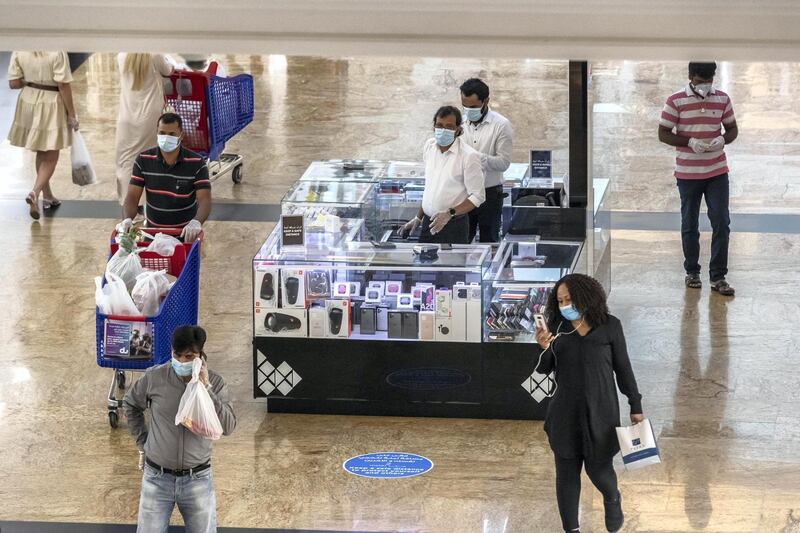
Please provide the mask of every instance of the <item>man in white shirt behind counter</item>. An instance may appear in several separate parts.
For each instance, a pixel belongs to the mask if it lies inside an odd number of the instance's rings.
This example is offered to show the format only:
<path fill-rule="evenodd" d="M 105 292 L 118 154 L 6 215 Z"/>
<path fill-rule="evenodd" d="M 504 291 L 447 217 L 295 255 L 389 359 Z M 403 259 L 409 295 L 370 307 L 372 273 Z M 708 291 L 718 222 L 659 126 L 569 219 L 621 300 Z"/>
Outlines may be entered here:
<path fill-rule="evenodd" d="M 483 203 L 485 199 L 484 178 L 480 155 L 462 140 L 462 117 L 460 111 L 452 106 L 443 106 L 435 114 L 433 123 L 434 137 L 426 142 L 423 149 L 423 160 L 425 164 L 425 187 L 421 206 L 416 216 L 402 227 L 402 234 L 407 235 L 421 226 L 419 243 L 430 243 L 468 244 L 470 240 L 468 214 Z"/>
<path fill-rule="evenodd" d="M 511 163 L 513 140 L 513 132 L 511 124 L 505 117 L 489 108 L 489 87 L 480 79 L 470 78 L 460 86 L 461 99 L 465 114 L 464 131 L 464 140 L 471 147 L 480 153 L 482 167 L 485 174 L 485 202 L 469 214 L 470 242 L 475 236 L 479 228 L 480 242 L 499 242 L 503 199 L 503 174 L 509 167 Z"/>

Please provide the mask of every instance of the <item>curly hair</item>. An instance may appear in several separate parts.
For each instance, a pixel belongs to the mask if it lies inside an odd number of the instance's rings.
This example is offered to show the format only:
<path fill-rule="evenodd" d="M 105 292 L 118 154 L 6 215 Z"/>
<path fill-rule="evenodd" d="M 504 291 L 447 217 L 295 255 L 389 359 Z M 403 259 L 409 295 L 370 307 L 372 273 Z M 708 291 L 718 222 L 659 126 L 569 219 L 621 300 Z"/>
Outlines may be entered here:
<path fill-rule="evenodd" d="M 609 312 L 604 289 L 597 280 L 589 276 L 581 274 L 569 274 L 560 279 L 550 293 L 546 304 L 545 317 L 550 331 L 555 333 L 562 318 L 560 313 L 557 294 L 561 284 L 565 285 L 571 297 L 572 304 L 589 326 L 593 328 L 605 324 L 608 320 Z"/>

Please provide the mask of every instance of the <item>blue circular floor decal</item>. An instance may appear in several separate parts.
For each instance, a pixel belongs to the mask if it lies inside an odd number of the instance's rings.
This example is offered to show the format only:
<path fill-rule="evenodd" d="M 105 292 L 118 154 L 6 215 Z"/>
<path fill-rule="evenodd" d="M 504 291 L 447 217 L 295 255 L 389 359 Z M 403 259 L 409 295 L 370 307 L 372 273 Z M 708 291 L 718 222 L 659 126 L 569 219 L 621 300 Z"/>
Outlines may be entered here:
<path fill-rule="evenodd" d="M 401 478 L 417 476 L 430 471 L 433 467 L 432 461 L 419 455 L 394 452 L 380 452 L 353 457 L 344 462 L 343 467 L 347 472 L 361 477 L 376 478 Z"/>

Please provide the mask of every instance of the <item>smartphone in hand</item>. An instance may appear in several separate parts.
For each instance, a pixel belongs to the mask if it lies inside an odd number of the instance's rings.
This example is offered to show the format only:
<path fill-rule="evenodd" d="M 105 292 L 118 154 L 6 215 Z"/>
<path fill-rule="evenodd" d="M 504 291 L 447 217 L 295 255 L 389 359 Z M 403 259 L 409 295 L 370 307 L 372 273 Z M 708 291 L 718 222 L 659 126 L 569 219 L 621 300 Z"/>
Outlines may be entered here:
<path fill-rule="evenodd" d="M 541 314 L 534 314 L 534 322 L 537 328 L 542 330 L 544 331 L 548 331 L 548 329 L 546 321 L 543 315 Z"/>

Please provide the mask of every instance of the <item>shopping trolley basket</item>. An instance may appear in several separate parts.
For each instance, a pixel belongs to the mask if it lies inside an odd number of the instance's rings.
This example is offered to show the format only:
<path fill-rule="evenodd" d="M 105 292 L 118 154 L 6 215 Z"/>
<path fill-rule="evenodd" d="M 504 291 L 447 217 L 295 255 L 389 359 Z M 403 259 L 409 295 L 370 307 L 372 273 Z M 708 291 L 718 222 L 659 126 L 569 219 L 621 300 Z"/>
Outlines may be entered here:
<path fill-rule="evenodd" d="M 216 75 L 217 63 L 212 61 L 205 72 L 175 70 L 165 85 L 165 104 L 180 116 L 183 122 L 184 147 L 199 153 L 208 159 L 210 175 L 212 182 L 230 171 L 233 183 L 240 183 L 243 178 L 243 158 L 240 154 L 224 153 L 225 143 L 252 121 L 254 112 L 253 79 L 249 74 L 242 74 L 232 77 L 220 77 Z"/>
<path fill-rule="evenodd" d="M 171 336 L 176 327 L 183 325 L 196 325 L 198 317 L 200 253 L 200 246 L 203 236 L 202 231 L 196 241 L 176 246 L 173 256 L 165 257 L 153 252 L 143 251 L 139 255 L 143 268 L 154 270 L 165 270 L 177 279 L 162 302 L 156 315 L 148 317 L 134 316 L 104 315 L 96 308 L 96 336 L 97 364 L 101 367 L 115 369 L 108 395 L 108 417 L 111 427 L 117 428 L 119 418 L 118 411 L 123 401 L 115 396 L 117 389 L 124 389 L 126 384 L 126 371 L 143 371 L 152 366 L 163 364 L 171 359 Z M 125 357 L 109 353 L 107 349 L 113 343 L 125 343 L 126 335 L 129 340 L 130 349 Z M 181 228 L 160 228 L 156 230 L 145 228 L 145 231 L 155 231 L 178 237 L 181 232 Z M 114 232 L 111 239 L 110 257 L 118 250 Z M 149 243 L 139 242 L 138 247 L 146 247 Z M 137 342 L 133 342 L 135 331 Z M 134 354 L 134 350 L 144 352 Z"/>

